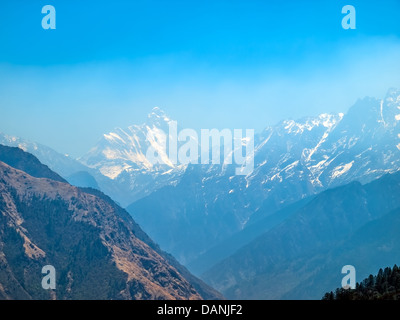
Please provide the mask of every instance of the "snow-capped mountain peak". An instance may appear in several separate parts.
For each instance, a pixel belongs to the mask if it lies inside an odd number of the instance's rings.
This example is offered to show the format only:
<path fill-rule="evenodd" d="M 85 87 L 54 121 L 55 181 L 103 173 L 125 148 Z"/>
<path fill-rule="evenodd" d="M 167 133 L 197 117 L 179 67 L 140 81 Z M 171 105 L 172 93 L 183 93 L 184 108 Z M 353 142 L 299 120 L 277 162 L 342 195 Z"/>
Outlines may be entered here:
<path fill-rule="evenodd" d="M 79 160 L 90 167 L 98 169 L 102 174 L 112 179 L 117 178 L 124 170 L 135 171 L 150 171 L 154 170 L 159 171 L 163 164 L 167 166 L 168 170 L 174 168 L 165 151 L 165 136 L 168 132 L 168 124 L 171 120 L 164 111 L 156 106 L 147 117 L 147 121 L 140 125 L 132 125 L 125 129 L 119 128 L 114 129 L 113 131 L 103 135 L 98 144 Z M 146 157 L 146 151 L 151 146 L 160 153 L 160 158 L 165 161 L 158 166 L 151 163 Z"/>
<path fill-rule="evenodd" d="M 158 107 L 154 107 L 151 112 L 147 115 L 148 122 L 159 121 L 169 122 L 171 120 L 163 110 Z"/>
<path fill-rule="evenodd" d="M 155 106 L 148 115 L 146 121 L 141 124 L 134 124 L 124 129 L 120 128 L 116 128 L 111 132 L 104 134 L 97 144 L 86 154 L 78 160 L 88 166 L 97 170 L 103 175 L 113 180 L 121 186 L 129 196 L 129 201 L 147 194 L 177 178 L 184 171 L 185 167 L 176 165 L 169 159 L 168 154 L 167 144 L 169 129 L 169 125 L 172 120 L 164 111 Z M 150 147 L 157 153 L 158 164 L 148 160 L 147 152 Z"/>

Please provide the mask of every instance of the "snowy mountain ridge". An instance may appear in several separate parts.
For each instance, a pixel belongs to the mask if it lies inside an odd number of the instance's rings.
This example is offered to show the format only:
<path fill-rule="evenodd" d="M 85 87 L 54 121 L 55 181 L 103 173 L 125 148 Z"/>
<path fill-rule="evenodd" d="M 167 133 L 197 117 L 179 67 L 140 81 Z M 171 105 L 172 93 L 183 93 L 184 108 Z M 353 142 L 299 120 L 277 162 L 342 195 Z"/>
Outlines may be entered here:
<path fill-rule="evenodd" d="M 117 128 L 112 132 L 103 135 L 102 139 L 85 155 L 79 159 L 84 164 L 92 168 L 97 169 L 104 175 L 112 179 L 116 179 L 123 171 L 162 171 L 164 172 L 176 168 L 169 159 L 162 147 L 163 143 L 163 132 L 168 132 L 168 125 L 171 120 L 166 115 L 161 109 L 155 107 L 149 115 L 147 121 L 141 125 L 134 125 L 130 126 L 126 129 Z M 154 166 L 146 157 L 146 150 L 151 146 L 160 152 L 165 166 Z"/>
<path fill-rule="evenodd" d="M 360 99 L 344 114 L 323 114 L 298 120 L 286 120 L 265 129 L 255 138 L 254 171 L 246 176 L 236 176 L 232 166 L 222 167 L 217 165 L 190 167 L 185 171 L 184 178 L 171 188 L 158 190 L 128 207 L 130 213 L 161 246 L 185 263 L 192 261 L 201 253 L 206 251 L 235 233 L 278 211 L 289 205 L 330 188 L 336 187 L 355 181 L 367 183 L 389 173 L 397 172 L 400 168 L 399 124 L 400 90 L 389 90 L 384 99 L 366 98 Z M 163 203 L 162 212 L 153 209 L 154 203 Z M 163 225 L 177 226 L 166 235 Z M 209 228 L 212 226 L 219 226 L 218 231 Z M 190 242 L 186 230 L 190 230 Z"/>

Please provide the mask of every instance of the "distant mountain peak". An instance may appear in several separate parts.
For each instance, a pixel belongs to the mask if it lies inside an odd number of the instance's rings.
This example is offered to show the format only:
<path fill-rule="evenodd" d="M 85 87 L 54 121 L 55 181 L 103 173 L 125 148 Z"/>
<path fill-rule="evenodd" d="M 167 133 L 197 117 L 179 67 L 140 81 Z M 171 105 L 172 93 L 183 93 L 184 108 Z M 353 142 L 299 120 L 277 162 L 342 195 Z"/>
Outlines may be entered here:
<path fill-rule="evenodd" d="M 159 123 L 159 121 L 168 122 L 172 120 L 166 115 L 165 111 L 158 107 L 154 107 L 148 115 L 147 118 L 147 123 Z"/>
<path fill-rule="evenodd" d="M 154 107 L 149 114 L 145 123 L 138 125 L 131 125 L 126 129 L 116 128 L 111 132 L 104 134 L 98 145 L 90 150 L 88 154 L 81 158 L 82 161 L 92 168 L 99 168 L 101 173 L 109 178 L 114 179 L 126 170 L 141 170 L 150 171 L 154 170 L 158 171 L 159 168 L 150 163 L 145 156 L 146 152 L 150 145 L 160 144 L 157 138 L 162 132 L 167 132 L 168 128 L 168 123 L 172 120 L 167 116 L 165 112 L 158 107 Z M 167 158 L 165 164 L 169 167 L 173 167 Z M 162 147 L 156 149 L 162 150 Z"/>
<path fill-rule="evenodd" d="M 98 171 L 103 175 L 118 182 L 124 191 L 118 192 L 119 196 L 118 201 L 122 202 L 127 201 L 127 204 L 131 203 L 132 199 L 140 198 L 143 194 L 148 194 L 153 190 L 161 187 L 178 177 L 185 169 L 181 166 L 177 166 L 173 163 L 170 160 L 164 146 L 165 138 L 169 131 L 168 125 L 172 121 L 161 108 L 155 106 L 148 115 L 145 123 L 132 125 L 127 128 L 116 128 L 111 132 L 105 134 L 91 150 L 78 160 L 87 166 Z M 147 153 L 150 147 L 156 150 L 162 161 L 158 163 L 153 163 L 148 160 Z M 121 200 L 123 192 L 127 193 L 129 200 Z"/>
<path fill-rule="evenodd" d="M 163 116 L 165 115 L 165 111 L 160 108 L 161 107 L 156 106 L 150 111 L 152 112 L 148 115 L 153 115 L 151 114 Z"/>

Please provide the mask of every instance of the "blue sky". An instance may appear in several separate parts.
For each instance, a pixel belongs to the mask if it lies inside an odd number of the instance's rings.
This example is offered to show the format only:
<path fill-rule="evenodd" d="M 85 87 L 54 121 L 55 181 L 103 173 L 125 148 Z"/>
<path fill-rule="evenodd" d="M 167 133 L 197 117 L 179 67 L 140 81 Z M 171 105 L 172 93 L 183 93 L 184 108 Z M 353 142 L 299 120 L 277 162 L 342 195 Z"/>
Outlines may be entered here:
<path fill-rule="evenodd" d="M 193 1 L 117 1 L 1 0 L 0 5 L 0 131 L 40 142 L 64 153 L 80 156 L 95 144 L 101 135 L 115 128 L 143 122 L 152 108 L 159 105 L 184 128 L 253 128 L 258 131 L 285 118 L 294 118 L 326 112 L 344 112 L 359 98 L 367 95 L 382 98 L 389 87 L 400 87 L 400 1 L 342 1 L 330 0 L 308 1 Z M 41 7 L 50 3 L 56 8 L 57 30 L 42 30 L 41 25 Z M 344 30 L 341 26 L 342 16 L 341 9 L 346 3 L 356 7 L 357 30 Z"/>

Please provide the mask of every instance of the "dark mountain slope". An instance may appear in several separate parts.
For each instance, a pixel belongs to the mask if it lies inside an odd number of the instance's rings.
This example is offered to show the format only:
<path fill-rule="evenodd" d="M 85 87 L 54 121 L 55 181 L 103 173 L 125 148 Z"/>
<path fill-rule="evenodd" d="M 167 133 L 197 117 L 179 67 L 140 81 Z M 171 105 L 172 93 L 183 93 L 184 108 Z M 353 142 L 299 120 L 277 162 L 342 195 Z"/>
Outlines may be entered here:
<path fill-rule="evenodd" d="M 328 272 L 321 273 L 321 277 L 340 277 L 340 269 L 335 262 L 341 252 L 347 252 L 344 248 L 351 247 L 344 242 L 358 230 L 369 222 L 383 216 L 392 210 L 400 207 L 400 172 L 392 175 L 387 175 L 371 183 L 364 186 L 356 182 L 323 192 L 281 224 L 267 232 L 236 252 L 236 253 L 215 266 L 204 274 L 204 279 L 221 291 L 229 298 L 264 298 L 268 299 L 289 298 L 319 298 L 326 290 L 320 292 L 314 282 L 306 282 L 323 268 L 329 268 L 334 262 L 334 268 Z M 344 246 L 329 258 L 324 255 L 340 244 Z M 366 244 L 373 246 L 366 236 Z M 341 259 L 339 263 L 350 264 L 352 261 L 345 263 Z M 354 249 L 356 253 L 359 249 L 356 245 Z"/>
<path fill-rule="evenodd" d="M 291 299 L 300 296 L 304 298 L 311 298 L 315 299 L 322 296 L 326 291 L 341 285 L 341 280 L 344 275 L 340 273 L 341 269 L 344 265 L 353 265 L 356 270 L 356 279 L 363 279 L 383 266 L 393 265 L 400 260 L 400 207 L 380 218 L 372 221 L 363 226 L 347 239 L 328 251 L 320 254 L 319 258 L 308 262 L 308 270 L 314 268 L 314 272 L 310 273 L 310 277 L 303 281 L 295 288 L 286 294 L 283 298 Z M 325 261 L 323 267 L 317 268 L 317 261 Z M 307 263 L 304 261 L 298 263 Z"/>
<path fill-rule="evenodd" d="M 8 299 L 46 299 L 50 298 L 65 299 L 201 299 L 200 295 L 184 277 L 159 254 L 136 236 L 130 224 L 116 212 L 116 205 L 110 205 L 107 201 L 64 183 L 42 178 L 35 178 L 0 161 L 0 271 L 0 297 Z M 41 268 L 48 264 L 53 265 L 57 272 L 57 290 L 47 291 L 41 288 Z"/>
<path fill-rule="evenodd" d="M 141 229 L 139 225 L 135 222 L 127 211 L 116 204 L 111 198 L 104 194 L 100 191 L 96 189 L 88 188 L 79 188 L 85 192 L 92 194 L 102 199 L 111 205 L 119 216 L 122 217 L 129 226 L 133 232 L 136 237 L 145 243 L 151 248 L 159 254 L 165 259 L 185 277 L 201 295 L 203 299 L 209 299 L 213 300 L 218 299 L 224 299 L 224 297 L 217 291 L 192 274 L 171 255 L 161 250 L 159 246 Z"/>
<path fill-rule="evenodd" d="M 118 205 L 109 197 L 97 189 L 89 188 L 78 188 L 87 194 L 90 194 L 102 200 L 108 204 L 119 218 L 122 218 L 127 226 L 136 237 L 147 245 L 164 259 L 191 283 L 195 289 L 200 293 L 202 298 L 207 299 L 223 299 L 222 295 L 199 279 L 194 276 L 184 267 L 178 263 L 174 257 L 162 251 L 156 243 L 141 229 L 127 212 Z M 42 164 L 37 158 L 30 154 L 25 152 L 18 148 L 5 147 L 0 144 L 0 150 L 1 158 L 10 166 L 14 165 L 19 169 L 28 171 L 38 178 L 53 178 L 58 181 L 64 182 L 66 181 L 50 170 L 47 166 Z"/>
<path fill-rule="evenodd" d="M 255 223 L 251 223 L 242 230 L 215 246 L 201 255 L 192 262 L 188 264 L 188 268 L 195 274 L 202 274 L 214 265 L 233 254 L 242 247 L 258 237 L 259 236 L 281 223 L 313 199 L 313 197 L 309 197 L 303 199 L 261 219 Z"/>
<path fill-rule="evenodd" d="M 12 167 L 23 171 L 34 177 L 39 178 L 46 178 L 57 181 L 62 182 L 67 182 L 63 178 L 54 172 L 50 170 L 47 166 L 42 164 L 36 157 L 29 153 L 25 152 L 21 149 L 16 147 L 11 147 L 5 146 L 0 144 L 0 161 L 5 163 Z"/>

